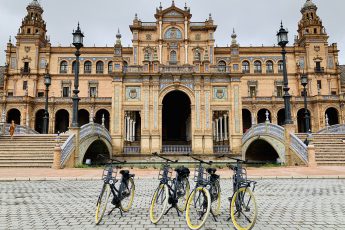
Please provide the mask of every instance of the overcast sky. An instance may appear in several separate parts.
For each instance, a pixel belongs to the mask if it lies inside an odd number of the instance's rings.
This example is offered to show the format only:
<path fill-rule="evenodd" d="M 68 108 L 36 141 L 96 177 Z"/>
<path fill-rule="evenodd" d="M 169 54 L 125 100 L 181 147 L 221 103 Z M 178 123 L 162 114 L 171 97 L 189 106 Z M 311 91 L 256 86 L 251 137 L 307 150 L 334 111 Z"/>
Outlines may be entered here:
<path fill-rule="evenodd" d="M 171 6 L 171 0 L 40 0 L 40 2 L 44 9 L 44 19 L 47 24 L 48 35 L 50 35 L 52 45 L 70 46 L 72 38 L 72 30 L 76 28 L 78 20 L 85 35 L 84 42 L 86 46 L 106 46 L 113 46 L 117 29 L 119 27 L 122 35 L 122 43 L 125 47 L 131 44 L 131 33 L 128 26 L 132 23 L 135 13 L 138 13 L 138 17 L 143 21 L 155 21 L 154 14 L 156 9 L 161 1 L 164 8 Z M 301 18 L 300 10 L 306 0 L 264 0 L 260 1 L 248 0 L 187 0 L 187 6 L 191 8 L 192 21 L 205 21 L 209 13 L 212 13 L 213 18 L 218 27 L 215 36 L 217 46 L 225 46 L 230 43 L 233 26 L 238 36 L 238 42 L 243 46 L 259 46 L 264 45 L 268 46 L 276 43 L 276 33 L 282 19 L 284 24 L 289 30 L 290 42 L 297 33 L 298 22 Z M 339 63 L 345 65 L 345 30 L 343 24 L 345 20 L 345 0 L 313 0 L 318 7 L 318 14 L 321 18 L 329 36 L 329 44 L 336 42 L 340 51 Z M 14 38 L 26 13 L 26 6 L 32 0 L 0 0 L 0 65 L 5 64 L 5 50 L 9 37 L 12 36 L 12 42 L 16 42 Z M 175 4 L 180 8 L 184 7 L 185 0 L 176 0 Z"/>

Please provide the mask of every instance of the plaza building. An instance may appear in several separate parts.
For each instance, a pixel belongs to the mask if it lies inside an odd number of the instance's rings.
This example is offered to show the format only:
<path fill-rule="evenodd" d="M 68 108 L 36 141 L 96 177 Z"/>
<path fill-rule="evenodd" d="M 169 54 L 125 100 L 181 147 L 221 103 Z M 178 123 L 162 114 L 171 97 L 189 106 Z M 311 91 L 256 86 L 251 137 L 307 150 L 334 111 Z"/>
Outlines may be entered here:
<path fill-rule="evenodd" d="M 214 37 L 217 27 L 210 13 L 206 21 L 193 21 L 191 9 L 186 6 L 180 8 L 172 1 L 171 7 L 165 8 L 159 6 L 150 21 L 141 21 L 136 14 L 129 28 L 132 33 L 132 47 L 122 47 L 120 31 L 114 31 L 115 44 L 111 47 L 81 47 L 79 71 L 79 127 L 92 120 L 98 123 L 103 123 L 110 132 L 112 140 L 112 154 L 147 154 L 153 152 L 176 153 L 192 152 L 203 154 L 226 152 L 240 155 L 243 135 L 253 124 L 268 122 L 284 126 L 285 116 L 283 94 L 283 70 L 282 49 L 278 46 L 240 46 L 235 31 L 229 31 L 229 45 L 225 47 L 216 47 Z M 42 132 L 45 101 L 45 90 L 44 77 L 48 73 L 51 77 L 48 105 L 49 117 L 49 133 L 67 132 L 72 122 L 72 95 L 74 87 L 74 76 L 77 66 L 75 60 L 75 48 L 71 46 L 54 46 L 50 43 L 43 15 L 44 10 L 37 1 L 33 0 L 27 7 L 27 14 L 22 21 L 15 42 L 9 41 L 6 50 L 6 64 L 1 87 L 0 112 L 8 124 L 12 119 L 18 124 Z M 311 118 L 311 131 L 315 132 L 328 125 L 345 124 L 344 101 L 345 83 L 341 79 L 341 72 L 345 69 L 339 66 L 337 44 L 328 44 L 328 35 L 317 13 L 317 7 L 311 0 L 307 0 L 300 10 L 301 17 L 298 23 L 298 34 L 286 49 L 286 60 L 291 99 L 291 113 L 296 133 L 306 133 L 301 74 L 308 74 L 307 97 L 309 114 Z M 252 149 L 265 147 L 265 143 L 258 142 Z"/>

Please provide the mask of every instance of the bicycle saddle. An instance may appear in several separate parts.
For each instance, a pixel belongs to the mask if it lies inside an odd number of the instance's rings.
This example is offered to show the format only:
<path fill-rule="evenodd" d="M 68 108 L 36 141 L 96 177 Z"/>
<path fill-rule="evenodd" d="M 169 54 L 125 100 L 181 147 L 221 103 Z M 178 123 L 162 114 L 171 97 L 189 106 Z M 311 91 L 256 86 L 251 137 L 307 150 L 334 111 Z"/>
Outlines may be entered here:
<path fill-rule="evenodd" d="M 122 170 L 121 169 L 120 174 L 125 175 L 125 174 L 129 174 L 129 170 Z"/>
<path fill-rule="evenodd" d="M 210 174 L 216 174 L 214 173 L 218 170 L 215 168 L 207 168 L 207 172 Z"/>
<path fill-rule="evenodd" d="M 190 172 L 190 170 L 188 168 L 184 167 L 179 167 L 174 170 L 181 176 L 184 176 L 185 175 L 189 176 Z"/>

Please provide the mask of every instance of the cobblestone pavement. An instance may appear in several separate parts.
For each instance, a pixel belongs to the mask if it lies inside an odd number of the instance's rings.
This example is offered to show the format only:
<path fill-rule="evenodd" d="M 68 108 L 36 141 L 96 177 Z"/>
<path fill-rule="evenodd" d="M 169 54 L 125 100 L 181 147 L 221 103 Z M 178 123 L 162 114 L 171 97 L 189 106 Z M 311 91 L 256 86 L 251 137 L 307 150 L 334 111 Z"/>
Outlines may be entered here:
<path fill-rule="evenodd" d="M 101 181 L 30 181 L 0 182 L 0 229 L 133 229 L 187 229 L 184 216 L 177 217 L 176 212 L 171 212 L 161 220 L 158 225 L 151 224 L 149 219 L 148 210 L 151 197 L 159 181 L 151 179 L 141 179 L 136 181 L 136 191 L 135 202 L 131 210 L 121 218 L 119 212 L 115 211 L 109 216 L 105 216 L 99 226 L 94 226 L 94 215 L 96 202 L 102 183 Z M 265 179 L 258 181 L 256 195 L 259 211 L 257 223 L 253 229 L 345 229 L 345 180 L 339 179 L 308 179 L 304 180 L 294 179 Z M 231 192 L 231 180 L 223 180 L 221 184 L 222 188 L 222 212 L 216 223 L 210 216 L 203 229 L 234 229 L 233 225 L 227 221 L 229 203 L 227 198 Z"/>

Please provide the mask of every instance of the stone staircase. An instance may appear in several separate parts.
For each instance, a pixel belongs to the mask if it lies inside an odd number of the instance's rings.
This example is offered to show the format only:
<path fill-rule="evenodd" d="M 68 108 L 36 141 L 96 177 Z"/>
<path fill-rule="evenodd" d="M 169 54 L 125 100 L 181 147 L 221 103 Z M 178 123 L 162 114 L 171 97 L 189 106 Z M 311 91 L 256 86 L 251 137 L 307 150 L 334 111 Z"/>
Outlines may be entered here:
<path fill-rule="evenodd" d="M 0 136 L 0 167 L 32 167 L 51 168 L 53 161 L 53 151 L 56 144 L 56 135 L 50 135 L 52 134 L 44 135 L 23 135 L 17 134 L 12 139 L 8 136 Z M 68 136 L 63 134 L 60 139 L 61 141 L 61 145 L 67 140 Z"/>
<path fill-rule="evenodd" d="M 324 134 L 313 134 L 314 141 L 313 141 L 315 148 L 315 153 L 316 161 L 319 166 L 325 165 L 340 166 L 345 166 L 345 134 L 326 133 Z M 306 138 L 306 134 L 296 134 L 303 142 Z"/>

